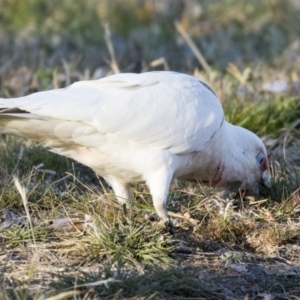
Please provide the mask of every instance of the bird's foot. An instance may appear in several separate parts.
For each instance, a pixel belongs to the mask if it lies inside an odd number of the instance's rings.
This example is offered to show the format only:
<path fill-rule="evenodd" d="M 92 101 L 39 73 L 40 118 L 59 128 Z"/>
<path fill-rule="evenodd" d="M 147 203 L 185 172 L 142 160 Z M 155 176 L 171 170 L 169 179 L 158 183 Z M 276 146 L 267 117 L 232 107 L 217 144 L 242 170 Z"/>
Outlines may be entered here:
<path fill-rule="evenodd" d="M 154 223 L 154 226 L 160 229 L 166 230 L 173 234 L 174 232 L 175 234 L 175 228 L 177 223 L 175 219 L 175 222 L 171 217 L 167 216 L 160 218 L 158 215 L 154 214 L 146 214 L 145 216 L 146 220 L 148 220 Z"/>

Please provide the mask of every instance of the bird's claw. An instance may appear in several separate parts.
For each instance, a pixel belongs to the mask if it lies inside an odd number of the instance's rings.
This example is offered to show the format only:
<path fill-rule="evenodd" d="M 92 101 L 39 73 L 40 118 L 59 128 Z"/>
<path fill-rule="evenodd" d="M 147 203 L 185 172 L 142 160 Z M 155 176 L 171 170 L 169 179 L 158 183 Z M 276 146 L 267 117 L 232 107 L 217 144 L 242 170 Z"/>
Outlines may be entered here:
<path fill-rule="evenodd" d="M 160 218 L 158 215 L 154 214 L 146 214 L 145 216 L 146 220 L 148 220 L 152 222 L 156 222 L 154 226 L 160 229 L 163 229 L 168 231 L 173 234 L 174 232 L 175 234 L 175 228 L 177 224 L 176 220 L 174 221 L 171 217 L 167 216 L 163 218 Z"/>

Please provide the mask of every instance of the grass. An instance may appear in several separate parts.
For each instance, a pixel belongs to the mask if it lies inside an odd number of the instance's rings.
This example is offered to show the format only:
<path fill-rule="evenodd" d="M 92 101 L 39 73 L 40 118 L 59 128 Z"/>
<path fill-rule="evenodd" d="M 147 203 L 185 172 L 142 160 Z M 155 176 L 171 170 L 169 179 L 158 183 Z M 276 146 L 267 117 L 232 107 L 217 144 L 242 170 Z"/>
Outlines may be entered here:
<path fill-rule="evenodd" d="M 19 173 L 21 184 L 27 187 L 27 205 L 32 223 L 32 228 L 26 222 L 0 231 L 3 258 L 2 299 L 37 299 L 61 295 L 67 299 L 101 298 L 102 299 L 140 297 L 147 299 L 183 298 L 202 297 L 201 299 L 224 299 L 231 294 L 235 296 L 237 286 L 231 281 L 235 278 L 231 268 L 236 264 L 246 266 L 250 269 L 261 264 L 268 274 L 261 282 L 247 270 L 240 276 L 259 285 L 262 291 L 280 294 L 279 286 L 283 286 L 286 293 L 297 294 L 297 273 L 288 281 L 285 273 L 298 264 L 299 224 L 300 203 L 297 193 L 287 180 L 294 174 L 287 169 L 283 172 L 277 169 L 272 169 L 274 177 L 271 190 L 265 198 L 258 199 L 252 198 L 223 200 L 217 196 L 215 191 L 198 186 L 181 183 L 171 189 L 169 211 L 177 213 L 179 227 L 173 235 L 156 228 L 144 218 L 145 213 L 143 207 L 151 205 L 143 186 L 136 186 L 136 201 L 133 207 L 125 212 L 123 208 L 115 202 L 110 191 L 103 185 L 103 191 L 83 181 L 84 173 L 77 173 L 75 181 L 68 182 L 63 185 L 55 178 L 60 176 L 53 173 L 48 176 L 53 178 L 47 182 L 38 172 L 26 174 L 25 166 Z M 8 181 L 2 189 L 2 208 L 7 208 L 25 216 L 24 204 L 12 180 Z M 75 221 L 70 221 L 55 230 L 50 226 L 63 218 L 82 221 L 77 226 Z M 278 184 L 290 191 L 278 199 L 273 199 Z M 22 144 L 20 140 L 7 139 L 8 146 L 16 152 Z M 225 293 L 223 280 L 227 276 L 232 285 L 231 291 Z M 280 266 L 281 270 L 278 275 L 279 264 L 276 260 L 278 251 L 283 251 L 279 258 L 289 263 Z M 190 223 L 185 213 L 198 221 L 197 225 Z M 30 160 L 24 160 L 24 165 L 30 170 Z M 33 145 L 24 144 L 24 153 Z M 242 255 L 230 255 L 231 251 L 235 253 L 247 253 Z M 266 287 L 267 279 L 272 281 Z M 7 283 L 8 277 L 10 281 L 9 287 Z"/>
<path fill-rule="evenodd" d="M 22 1 L 0 0 L 0 46 L 3 50 L 0 59 L 0 97 L 18 96 L 39 90 L 61 87 L 79 79 L 91 79 L 112 73 L 111 56 L 105 43 L 103 25 L 108 19 L 118 67 L 121 71 L 143 71 L 169 68 L 198 76 L 210 84 L 221 100 L 228 121 L 247 128 L 260 135 L 267 146 L 271 163 L 272 188 L 259 197 L 232 195 L 226 200 L 221 199 L 215 190 L 178 181 L 171 186 L 168 209 L 179 225 L 173 234 L 155 227 L 145 216 L 146 211 L 153 211 L 152 201 L 146 186 L 139 184 L 132 187 L 136 199 L 132 207 L 126 210 L 117 203 L 109 187 L 89 169 L 73 161 L 48 152 L 34 143 L 6 136 L 0 138 L 0 210 L 18 213 L 22 221 L 6 220 L 10 226 L 0 229 L 0 299 L 260 299 L 297 299 L 300 293 L 299 286 L 300 243 L 299 234 L 300 200 L 299 111 L 299 90 L 298 53 L 294 43 L 298 35 L 299 8 L 289 2 L 273 1 L 206 1 L 191 3 L 184 8 L 174 5 L 159 8 L 150 1 L 145 2 L 133 0 L 102 2 L 90 0 L 84 3 L 63 1 L 58 5 L 38 0 Z M 204 69 L 175 27 L 175 19 L 193 40 L 209 67 Z M 264 85 L 278 80 L 284 81 L 288 87 L 280 93 L 267 91 Z M 15 175 L 27 192 L 22 198 L 13 180 Z"/>

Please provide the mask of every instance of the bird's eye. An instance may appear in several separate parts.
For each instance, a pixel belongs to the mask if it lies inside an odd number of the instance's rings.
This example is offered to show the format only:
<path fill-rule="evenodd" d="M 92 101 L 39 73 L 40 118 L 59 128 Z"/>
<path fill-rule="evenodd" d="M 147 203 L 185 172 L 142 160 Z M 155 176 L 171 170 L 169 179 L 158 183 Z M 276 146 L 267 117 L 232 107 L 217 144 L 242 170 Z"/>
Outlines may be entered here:
<path fill-rule="evenodd" d="M 264 154 L 260 152 L 260 153 L 257 154 L 256 159 L 259 164 L 262 164 L 263 163 L 265 158 Z"/>

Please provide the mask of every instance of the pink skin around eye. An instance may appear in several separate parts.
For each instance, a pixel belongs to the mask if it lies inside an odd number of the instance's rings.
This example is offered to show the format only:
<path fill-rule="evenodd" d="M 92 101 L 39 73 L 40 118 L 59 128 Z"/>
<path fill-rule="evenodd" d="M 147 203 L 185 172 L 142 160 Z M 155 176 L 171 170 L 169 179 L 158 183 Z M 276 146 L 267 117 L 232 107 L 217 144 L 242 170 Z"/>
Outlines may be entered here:
<path fill-rule="evenodd" d="M 263 162 L 262 162 L 260 167 L 260 171 L 263 172 L 267 170 L 268 162 L 268 161 L 267 157 L 264 157 Z"/>

